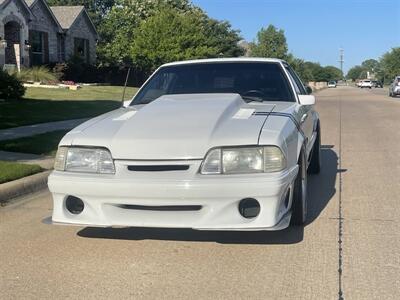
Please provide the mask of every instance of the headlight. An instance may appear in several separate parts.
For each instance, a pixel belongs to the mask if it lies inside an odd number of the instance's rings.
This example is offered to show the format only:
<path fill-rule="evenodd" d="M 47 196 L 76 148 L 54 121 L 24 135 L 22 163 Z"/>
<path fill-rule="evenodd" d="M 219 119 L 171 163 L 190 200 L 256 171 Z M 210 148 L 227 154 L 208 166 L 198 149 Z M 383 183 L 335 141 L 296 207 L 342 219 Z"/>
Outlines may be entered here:
<path fill-rule="evenodd" d="M 69 147 L 59 147 L 56 157 L 55 161 L 54 170 L 87 173 L 115 174 L 115 169 L 113 160 L 110 153 L 107 149 L 99 148 L 91 148 Z"/>
<path fill-rule="evenodd" d="M 235 174 L 246 173 L 279 172 L 286 168 L 286 160 L 280 148 L 275 146 L 255 146 L 253 147 L 244 147 L 222 148 L 213 149 L 209 151 L 205 158 L 201 168 L 201 174 Z"/>

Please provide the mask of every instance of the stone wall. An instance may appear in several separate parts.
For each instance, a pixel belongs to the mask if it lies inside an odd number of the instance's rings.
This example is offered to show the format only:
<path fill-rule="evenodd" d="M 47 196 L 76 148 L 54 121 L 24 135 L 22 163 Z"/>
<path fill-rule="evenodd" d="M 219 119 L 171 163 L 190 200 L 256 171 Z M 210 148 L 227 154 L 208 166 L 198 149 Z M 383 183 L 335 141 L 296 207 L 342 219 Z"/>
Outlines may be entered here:
<path fill-rule="evenodd" d="M 65 47 L 66 59 L 68 59 L 74 55 L 74 38 L 80 38 L 89 40 L 89 63 L 94 64 L 96 61 L 96 35 L 93 31 L 88 19 L 85 13 L 81 13 L 78 18 L 68 31 L 66 36 Z"/>
<path fill-rule="evenodd" d="M 311 87 L 313 91 L 321 90 L 322 89 L 327 87 L 327 82 L 312 82 L 314 81 L 310 82 L 309 81 L 308 86 L 310 86 Z"/>
<path fill-rule="evenodd" d="M 34 18 L 29 25 L 29 29 L 38 31 L 47 32 L 48 34 L 49 61 L 50 62 L 59 62 L 58 44 L 57 46 L 58 40 L 57 36 L 59 28 L 52 17 L 47 9 L 41 1 L 37 1 L 31 9 L 34 16 Z"/>
<path fill-rule="evenodd" d="M 11 1 L 7 6 L 0 11 L 0 36 L 3 40 L 5 34 L 4 29 L 4 25 L 10 21 L 16 21 L 20 26 L 20 49 L 21 65 L 25 66 L 29 66 L 29 50 L 25 46 L 25 40 L 28 40 L 29 32 L 26 17 L 22 11 L 20 4 L 15 1 Z M 0 66 L 3 66 L 5 62 L 5 47 L 0 44 Z"/>

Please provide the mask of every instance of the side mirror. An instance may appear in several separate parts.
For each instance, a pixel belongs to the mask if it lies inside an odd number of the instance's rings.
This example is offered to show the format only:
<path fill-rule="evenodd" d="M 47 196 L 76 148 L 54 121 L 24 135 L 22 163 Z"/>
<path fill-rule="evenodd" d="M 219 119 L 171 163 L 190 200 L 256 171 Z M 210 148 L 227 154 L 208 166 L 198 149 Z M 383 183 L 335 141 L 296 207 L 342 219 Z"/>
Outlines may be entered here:
<path fill-rule="evenodd" d="M 306 86 L 306 90 L 307 94 L 312 94 L 313 91 L 311 87 L 310 86 Z"/>
<path fill-rule="evenodd" d="M 315 100 L 315 96 L 311 95 L 299 95 L 299 101 L 301 105 L 314 105 L 316 101 Z"/>
<path fill-rule="evenodd" d="M 122 107 L 123 106 L 124 107 L 128 107 L 132 100 L 127 100 L 123 101 Z"/>

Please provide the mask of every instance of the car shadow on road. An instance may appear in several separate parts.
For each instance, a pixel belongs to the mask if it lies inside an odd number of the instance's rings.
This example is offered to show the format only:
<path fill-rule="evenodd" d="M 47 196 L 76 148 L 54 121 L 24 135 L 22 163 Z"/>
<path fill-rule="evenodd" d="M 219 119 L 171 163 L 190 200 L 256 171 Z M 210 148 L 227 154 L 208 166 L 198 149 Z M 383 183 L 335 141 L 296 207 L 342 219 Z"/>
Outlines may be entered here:
<path fill-rule="evenodd" d="M 321 148 L 321 159 L 322 165 L 320 174 L 308 176 L 308 218 L 307 225 L 313 222 L 321 213 L 325 208 L 336 192 L 336 187 L 335 189 L 337 174 L 340 172 L 344 172 L 347 170 L 338 170 L 338 156 L 331 145 L 323 145 Z"/>
<path fill-rule="evenodd" d="M 246 231 L 201 231 L 189 229 L 155 228 L 103 228 L 87 227 L 79 231 L 77 235 L 81 237 L 90 238 L 124 240 L 155 240 L 176 241 L 199 242 L 212 242 L 224 244 L 295 244 L 303 241 L 304 230 L 304 226 L 292 226 L 288 228 L 280 231 L 260 231 L 256 232 Z M 321 153 L 323 167 L 320 174 L 309 176 L 308 207 L 308 215 L 309 221 L 307 225 L 311 223 L 319 216 L 335 193 L 335 184 L 337 172 L 338 159 L 336 154 L 331 148 L 334 146 L 323 146 Z"/>

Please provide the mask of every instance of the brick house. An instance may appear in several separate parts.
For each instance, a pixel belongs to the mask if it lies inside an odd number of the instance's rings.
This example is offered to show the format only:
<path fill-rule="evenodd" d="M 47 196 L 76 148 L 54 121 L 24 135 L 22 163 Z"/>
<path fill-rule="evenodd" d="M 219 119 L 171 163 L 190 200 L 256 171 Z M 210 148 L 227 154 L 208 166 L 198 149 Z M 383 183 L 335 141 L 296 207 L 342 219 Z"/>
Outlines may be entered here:
<path fill-rule="evenodd" d="M 0 69 L 7 65 L 13 65 L 19 68 L 22 66 L 27 67 L 34 65 L 40 65 L 50 63 L 63 62 L 74 56 L 80 56 L 84 62 L 95 64 L 96 59 L 96 44 L 98 37 L 96 30 L 85 9 L 83 6 L 59 6 L 49 7 L 45 0 L 0 0 Z"/>

